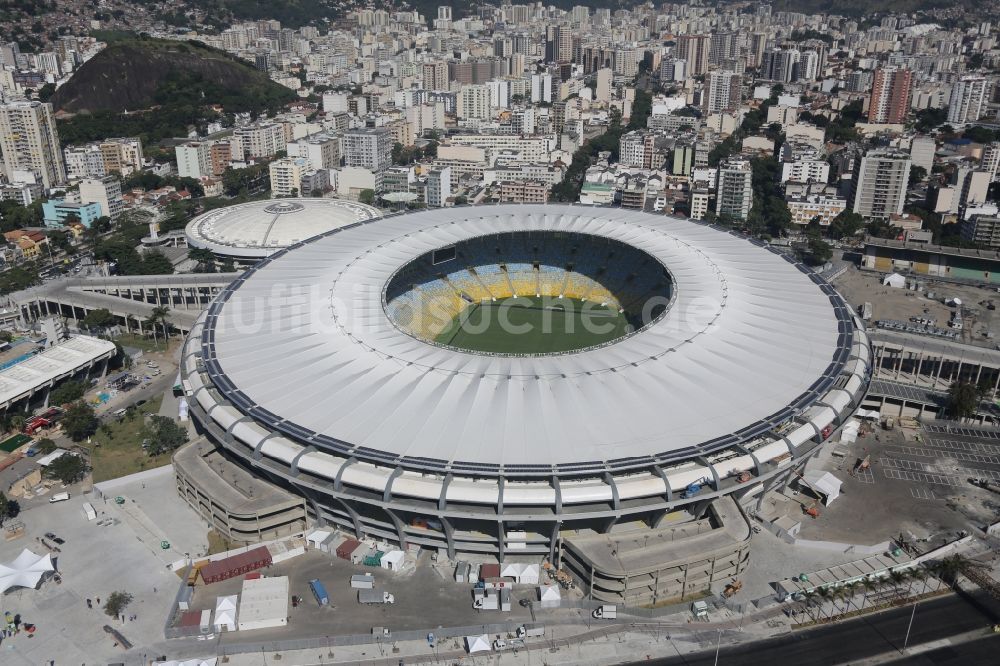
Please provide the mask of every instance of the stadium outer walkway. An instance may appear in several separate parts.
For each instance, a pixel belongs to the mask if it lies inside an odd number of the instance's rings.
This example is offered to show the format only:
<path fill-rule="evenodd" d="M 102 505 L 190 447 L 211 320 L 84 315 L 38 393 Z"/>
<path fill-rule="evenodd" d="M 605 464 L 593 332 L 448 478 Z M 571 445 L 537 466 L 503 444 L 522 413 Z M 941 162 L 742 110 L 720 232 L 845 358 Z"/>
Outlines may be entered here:
<path fill-rule="evenodd" d="M 188 333 L 203 309 L 216 295 L 237 277 L 239 273 L 191 274 L 70 278 L 53 281 L 9 295 L 10 304 L 20 312 L 22 324 L 54 313 L 77 321 L 82 320 L 89 312 L 99 309 L 108 309 L 128 331 L 137 327 L 137 333 L 143 333 L 143 322 L 151 316 L 154 308 L 165 305 L 169 310 L 166 321 L 183 335 Z"/>

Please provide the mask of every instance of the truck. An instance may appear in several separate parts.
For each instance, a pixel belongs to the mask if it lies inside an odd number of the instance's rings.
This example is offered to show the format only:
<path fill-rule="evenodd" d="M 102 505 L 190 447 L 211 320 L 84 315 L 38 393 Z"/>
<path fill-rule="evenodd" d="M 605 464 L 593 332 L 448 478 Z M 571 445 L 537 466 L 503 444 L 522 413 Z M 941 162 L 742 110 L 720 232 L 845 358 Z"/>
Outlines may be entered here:
<path fill-rule="evenodd" d="M 613 620 L 617 618 L 617 607 L 614 605 L 601 605 L 592 612 L 592 617 L 596 619 L 606 619 Z"/>
<path fill-rule="evenodd" d="M 87 502 L 83 504 L 83 509 L 85 514 L 88 521 L 94 520 L 96 517 L 96 512 L 94 508 L 91 503 Z"/>
<path fill-rule="evenodd" d="M 329 604 L 329 598 L 324 585 L 317 579 L 313 579 L 309 581 L 309 586 L 319 606 L 325 606 Z"/>
<path fill-rule="evenodd" d="M 393 595 L 381 589 L 374 588 L 372 589 L 360 589 L 358 593 L 358 602 L 364 604 L 393 604 L 395 600 Z"/>
<path fill-rule="evenodd" d="M 527 623 L 519 626 L 516 631 L 516 637 L 521 638 L 544 637 L 545 633 L 544 625 L 535 623 Z"/>
<path fill-rule="evenodd" d="M 69 500 L 70 498 L 70 493 L 66 492 L 61 492 L 53 495 L 49 500 L 50 503 L 56 503 Z"/>
<path fill-rule="evenodd" d="M 63 410 L 57 407 L 53 407 L 48 409 L 43 413 L 33 417 L 26 422 L 23 430 L 24 434 L 30 435 L 34 435 L 39 429 L 52 427 L 56 424 L 63 414 Z"/>

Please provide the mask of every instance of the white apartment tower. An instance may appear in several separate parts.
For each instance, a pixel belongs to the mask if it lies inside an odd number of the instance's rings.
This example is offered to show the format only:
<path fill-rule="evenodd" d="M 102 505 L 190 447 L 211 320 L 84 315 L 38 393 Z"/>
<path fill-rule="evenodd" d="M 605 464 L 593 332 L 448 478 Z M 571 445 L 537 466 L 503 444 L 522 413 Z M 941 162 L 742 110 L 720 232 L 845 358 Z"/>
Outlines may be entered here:
<path fill-rule="evenodd" d="M 31 171 L 38 174 L 45 189 L 66 182 L 66 174 L 61 147 L 51 104 L 34 101 L 16 101 L 0 105 L 0 150 L 7 179 L 12 181 L 13 171 Z"/>
<path fill-rule="evenodd" d="M 738 219 L 746 219 L 752 207 L 752 169 L 749 161 L 741 159 L 730 159 L 720 164 L 718 172 L 716 204 L 716 216 Z"/>
<path fill-rule="evenodd" d="M 982 114 L 987 84 L 987 80 L 983 77 L 970 76 L 962 78 L 953 85 L 949 101 L 948 118 L 949 124 L 962 124 L 977 121 Z"/>
<path fill-rule="evenodd" d="M 911 160 L 907 153 L 883 149 L 871 151 L 857 162 L 856 171 L 854 176 L 853 211 L 867 218 L 887 219 L 894 214 L 902 214 L 903 210 L 911 165 Z"/>
<path fill-rule="evenodd" d="M 188 177 L 198 179 L 212 174 L 210 154 L 210 145 L 206 142 L 189 142 L 175 147 L 178 175 L 182 177 Z"/>

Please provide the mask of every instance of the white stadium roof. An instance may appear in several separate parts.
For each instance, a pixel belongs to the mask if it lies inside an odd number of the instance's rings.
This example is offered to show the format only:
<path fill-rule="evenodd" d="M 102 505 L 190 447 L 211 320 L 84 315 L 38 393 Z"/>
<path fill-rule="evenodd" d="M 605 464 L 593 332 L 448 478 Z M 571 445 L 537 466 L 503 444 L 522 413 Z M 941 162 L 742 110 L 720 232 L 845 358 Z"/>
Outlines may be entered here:
<path fill-rule="evenodd" d="M 190 246 L 209 249 L 218 254 L 251 259 L 265 257 L 293 244 L 323 233 L 360 221 L 381 217 L 382 212 L 377 208 L 346 200 L 322 198 L 299 198 L 249 202 L 206 212 L 190 221 L 185 230 Z"/>
<path fill-rule="evenodd" d="M 619 209 L 545 205 L 502 205 L 452 208 L 391 217 L 331 233 L 270 258 L 233 283 L 209 309 L 202 337 L 204 362 L 215 387 L 239 410 L 290 439 L 381 463 L 447 465 L 464 469 L 522 469 L 553 465 L 570 472 L 629 458 L 699 456 L 765 432 L 816 403 L 830 388 L 848 359 L 851 342 L 850 312 L 827 284 L 782 256 L 734 234 L 692 222 Z M 675 280 L 676 300 L 664 317 L 635 334 L 605 346 L 560 355 L 520 357 L 478 354 L 424 343 L 394 327 L 384 311 L 381 289 L 397 269 L 423 254 L 467 238 L 501 232 L 547 230 L 592 234 L 617 239 L 647 252 L 668 267 Z"/>
<path fill-rule="evenodd" d="M 0 405 L 5 405 L 27 395 L 52 382 L 72 374 L 105 356 L 109 357 L 115 353 L 115 344 L 109 341 L 87 336 L 77 335 L 55 345 L 28 359 L 0 371 Z"/>

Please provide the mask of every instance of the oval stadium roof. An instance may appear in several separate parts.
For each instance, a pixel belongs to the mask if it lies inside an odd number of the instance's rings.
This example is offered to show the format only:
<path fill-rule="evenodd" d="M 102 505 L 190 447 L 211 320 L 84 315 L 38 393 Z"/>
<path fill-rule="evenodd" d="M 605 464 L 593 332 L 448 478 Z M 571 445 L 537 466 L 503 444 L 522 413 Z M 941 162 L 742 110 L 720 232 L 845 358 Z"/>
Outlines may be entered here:
<path fill-rule="evenodd" d="M 378 462 L 456 464 L 484 470 L 544 465 L 580 470 L 625 459 L 705 454 L 772 428 L 815 403 L 829 389 L 846 362 L 852 339 L 850 313 L 836 293 L 813 273 L 769 249 L 722 230 L 684 220 L 620 209 L 554 205 L 502 205 L 450 208 L 396 216 L 331 232 L 270 257 L 235 282 L 209 308 L 202 336 L 202 357 L 215 385 L 235 407 L 268 428 L 305 443 Z M 638 333 L 602 347 L 551 356 L 490 356 L 425 343 L 399 330 L 387 319 L 382 298 L 383 287 L 394 271 L 420 255 L 473 236 L 534 229 L 594 234 L 634 245 L 663 262 L 675 278 L 676 297 L 667 315 Z"/>
<path fill-rule="evenodd" d="M 380 209 L 347 200 L 320 198 L 297 198 L 256 201 L 213 210 L 196 217 L 188 223 L 185 231 L 191 247 L 206 248 L 220 255 L 250 259 L 263 258 L 302 240 L 360 221 L 382 217 Z"/>

